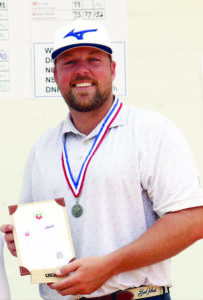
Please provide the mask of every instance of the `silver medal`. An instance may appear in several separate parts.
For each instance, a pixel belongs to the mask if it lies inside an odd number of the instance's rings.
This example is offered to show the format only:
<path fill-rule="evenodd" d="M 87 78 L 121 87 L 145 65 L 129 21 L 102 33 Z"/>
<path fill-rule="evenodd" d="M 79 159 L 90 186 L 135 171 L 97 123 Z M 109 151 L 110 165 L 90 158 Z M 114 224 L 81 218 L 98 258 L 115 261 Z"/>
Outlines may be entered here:
<path fill-rule="evenodd" d="M 73 216 L 77 218 L 81 216 L 83 213 L 83 207 L 78 203 L 73 206 L 71 211 Z"/>

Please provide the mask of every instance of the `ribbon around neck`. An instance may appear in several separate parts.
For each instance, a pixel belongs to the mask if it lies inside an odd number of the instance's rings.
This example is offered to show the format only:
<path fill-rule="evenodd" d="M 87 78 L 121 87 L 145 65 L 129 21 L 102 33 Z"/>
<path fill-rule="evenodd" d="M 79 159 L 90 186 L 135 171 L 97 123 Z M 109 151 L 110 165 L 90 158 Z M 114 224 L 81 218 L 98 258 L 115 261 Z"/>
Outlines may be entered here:
<path fill-rule="evenodd" d="M 63 138 L 63 148 L 61 160 L 62 160 L 62 165 L 65 177 L 69 187 L 73 193 L 74 197 L 78 198 L 80 196 L 83 186 L 88 166 L 92 158 L 104 139 L 111 125 L 114 121 L 119 113 L 122 107 L 122 102 L 121 102 L 117 99 L 104 120 L 98 133 L 95 138 L 90 150 L 82 164 L 79 174 L 76 181 L 74 180 L 71 169 L 67 151 L 66 148 L 66 140 L 67 139 Z"/>

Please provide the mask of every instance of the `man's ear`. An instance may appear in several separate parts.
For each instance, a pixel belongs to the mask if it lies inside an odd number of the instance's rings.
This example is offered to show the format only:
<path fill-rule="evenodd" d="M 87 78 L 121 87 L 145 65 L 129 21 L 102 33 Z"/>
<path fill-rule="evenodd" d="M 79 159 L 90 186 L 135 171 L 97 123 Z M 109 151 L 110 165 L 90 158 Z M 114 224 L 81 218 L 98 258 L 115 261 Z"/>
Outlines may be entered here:
<path fill-rule="evenodd" d="M 111 64 L 112 77 L 113 81 L 115 79 L 116 71 L 116 62 L 114 61 L 112 61 Z"/>
<path fill-rule="evenodd" d="M 54 78 L 57 85 L 57 74 L 56 67 L 55 66 L 53 70 Z"/>

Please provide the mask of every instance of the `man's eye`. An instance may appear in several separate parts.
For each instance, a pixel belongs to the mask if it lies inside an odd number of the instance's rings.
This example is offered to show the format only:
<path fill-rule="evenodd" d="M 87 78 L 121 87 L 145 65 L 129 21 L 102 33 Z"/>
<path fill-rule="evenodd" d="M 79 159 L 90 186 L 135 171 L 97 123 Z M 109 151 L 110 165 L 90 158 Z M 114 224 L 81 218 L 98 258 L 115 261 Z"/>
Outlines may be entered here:
<path fill-rule="evenodd" d="M 89 60 L 94 61 L 95 61 L 95 62 L 100 60 L 98 58 L 94 58 L 94 57 Z"/>
<path fill-rule="evenodd" d="M 71 65 L 75 62 L 72 60 L 68 61 L 67 61 L 63 64 L 67 65 Z"/>

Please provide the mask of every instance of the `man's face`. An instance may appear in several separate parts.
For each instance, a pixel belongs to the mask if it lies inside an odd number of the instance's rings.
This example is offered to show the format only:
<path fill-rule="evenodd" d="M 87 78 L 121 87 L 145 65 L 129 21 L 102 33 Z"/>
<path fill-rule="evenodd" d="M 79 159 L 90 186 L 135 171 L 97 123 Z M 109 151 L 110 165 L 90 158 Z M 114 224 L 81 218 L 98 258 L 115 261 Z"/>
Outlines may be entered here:
<path fill-rule="evenodd" d="M 61 92 L 61 93 L 69 107 L 78 111 L 87 112 L 95 110 L 108 100 L 112 101 L 112 82 L 115 76 L 115 63 L 111 62 L 108 54 L 98 49 L 90 47 L 82 47 L 80 48 L 76 48 L 65 52 L 57 58 L 54 73 L 55 80 Z"/>

